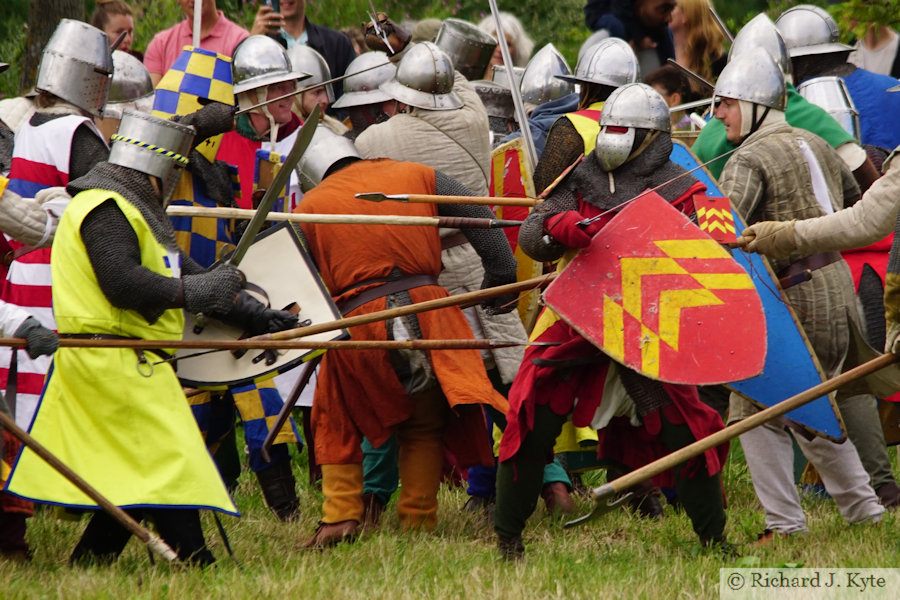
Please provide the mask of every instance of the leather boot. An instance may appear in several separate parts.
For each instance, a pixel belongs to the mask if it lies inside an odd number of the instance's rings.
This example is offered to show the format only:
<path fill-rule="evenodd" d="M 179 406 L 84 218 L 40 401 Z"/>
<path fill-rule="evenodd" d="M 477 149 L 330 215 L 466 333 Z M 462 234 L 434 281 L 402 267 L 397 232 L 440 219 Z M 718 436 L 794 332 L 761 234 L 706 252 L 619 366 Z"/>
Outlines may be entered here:
<path fill-rule="evenodd" d="M 375 529 L 378 525 L 381 517 L 385 509 L 385 506 L 374 493 L 366 493 L 362 495 L 363 503 L 363 528 L 367 530 Z"/>
<path fill-rule="evenodd" d="M 900 487 L 894 481 L 890 481 L 879 486 L 877 490 L 875 490 L 880 502 L 888 510 L 896 510 L 900 504 Z"/>
<path fill-rule="evenodd" d="M 570 514 L 574 512 L 575 507 L 566 484 L 559 482 L 553 482 L 544 485 L 541 491 L 541 496 L 544 500 L 548 513 L 553 514 Z"/>
<path fill-rule="evenodd" d="M 498 550 L 500 558 L 507 561 L 515 561 L 520 560 L 524 557 L 525 549 L 520 535 L 514 538 L 505 538 L 498 535 Z"/>
<path fill-rule="evenodd" d="M 296 491 L 296 483 L 291 468 L 290 461 L 285 461 L 256 473 L 266 503 L 279 520 L 286 522 L 296 520 L 299 516 L 299 501 Z"/>
<path fill-rule="evenodd" d="M 661 494 L 660 490 L 649 481 L 645 481 L 635 485 L 628 489 L 632 494 L 627 502 L 639 516 L 652 519 L 663 517 L 664 511 L 660 500 Z"/>
<path fill-rule="evenodd" d="M 336 523 L 324 523 L 320 522 L 317 527 L 315 534 L 310 538 L 301 542 L 297 548 L 312 549 L 322 549 L 334 546 L 343 542 L 351 542 L 355 540 L 360 531 L 359 522 L 354 520 L 349 520 Z"/>

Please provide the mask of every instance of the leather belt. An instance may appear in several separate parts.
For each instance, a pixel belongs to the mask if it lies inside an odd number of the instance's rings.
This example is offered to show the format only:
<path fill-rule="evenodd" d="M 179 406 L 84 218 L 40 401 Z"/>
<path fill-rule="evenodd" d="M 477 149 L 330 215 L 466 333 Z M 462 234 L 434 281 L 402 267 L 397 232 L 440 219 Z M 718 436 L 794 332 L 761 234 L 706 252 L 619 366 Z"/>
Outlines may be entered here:
<path fill-rule="evenodd" d="M 808 256 L 789 265 L 777 273 L 781 287 L 785 289 L 812 279 L 812 271 L 822 268 L 828 265 L 839 261 L 843 258 L 841 254 L 837 252 L 825 252 Z"/>
<path fill-rule="evenodd" d="M 470 243 L 468 239 L 462 231 L 457 231 L 457 232 L 441 238 L 441 249 L 444 250 Z"/>
<path fill-rule="evenodd" d="M 418 287 L 433 285 L 438 285 L 437 279 L 430 275 L 419 274 L 415 275 L 408 275 L 395 279 L 377 279 L 367 280 L 343 290 L 341 294 L 352 289 L 371 283 L 383 281 L 381 285 L 367 289 L 356 296 L 336 304 L 343 315 L 347 315 L 358 307 L 371 301 L 388 295 Z"/>

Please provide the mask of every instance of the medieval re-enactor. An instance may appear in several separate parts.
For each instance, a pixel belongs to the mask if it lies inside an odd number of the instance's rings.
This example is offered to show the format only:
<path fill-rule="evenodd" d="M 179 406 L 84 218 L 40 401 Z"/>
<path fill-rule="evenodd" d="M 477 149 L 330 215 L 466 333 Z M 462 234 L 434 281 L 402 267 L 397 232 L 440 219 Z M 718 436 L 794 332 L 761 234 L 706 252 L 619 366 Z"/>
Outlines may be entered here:
<path fill-rule="evenodd" d="M 849 168 L 823 139 L 805 130 L 791 127 L 785 120 L 786 90 L 783 74 L 767 52 L 759 48 L 733 59 L 722 72 L 714 92 L 720 101 L 715 114 L 724 124 L 728 140 L 740 146 L 725 166 L 720 179 L 720 187 L 747 221 L 802 219 L 821 216 L 859 198 L 858 187 Z M 813 278 L 784 288 L 795 311 L 827 376 L 834 376 L 848 362 L 851 328 L 859 325 L 854 289 L 849 269 L 838 253 L 797 253 L 771 264 L 781 279 L 808 270 Z M 766 529 L 760 540 L 807 530 L 805 517 L 793 479 L 791 436 L 782 423 L 770 422 L 739 436 L 756 492 L 766 512 Z M 840 445 L 820 437 L 809 440 L 802 435 L 793 435 L 804 454 L 817 469 L 844 518 L 851 523 L 880 519 L 884 510 L 874 492 L 853 444 L 849 440 Z M 729 417 L 736 421 L 756 411 L 749 403 L 733 394 Z"/>
<path fill-rule="evenodd" d="M 614 362 L 549 309 L 545 309 L 533 330 L 537 341 L 560 344 L 530 346 L 509 395 L 508 425 L 501 443 L 494 527 L 498 535 L 500 555 L 508 559 L 524 555 L 521 534 L 539 496 L 542 468 L 569 413 L 577 427 L 589 425 L 601 401 L 604 384 L 612 365 L 635 404 L 641 426 L 634 428 L 628 419 L 614 418 L 599 432 L 599 454 L 630 469 L 638 467 L 722 428 L 722 420 L 715 411 L 700 402 L 695 387 L 657 382 Z M 668 108 L 663 98 L 649 86 L 635 83 L 623 86 L 610 95 L 602 110 L 596 148 L 529 216 L 520 230 L 519 243 L 535 260 L 568 262 L 574 253 L 566 251 L 589 246 L 591 239 L 614 215 L 615 208 L 644 190 L 668 181 L 685 171 L 668 160 L 672 148 Z M 724 536 L 725 514 L 719 473 L 727 453 L 726 444 L 673 470 L 678 495 L 703 544 L 727 548 Z M 687 175 L 661 188 L 658 193 L 687 215 L 693 213 L 694 194 L 704 194 L 704 185 Z M 604 217 L 583 230 L 578 222 L 605 212 Z"/>
<path fill-rule="evenodd" d="M 207 272 L 178 250 L 164 206 L 191 148 L 194 128 L 138 113 L 125 112 L 109 158 L 67 187 L 74 196 L 57 229 L 51 266 L 54 273 L 54 307 L 61 336 L 77 338 L 179 340 L 185 323 L 182 309 L 217 316 L 254 334 L 296 325 L 295 316 L 270 310 L 241 291 L 241 275 L 228 265 Z M 151 515 L 161 535 L 183 561 L 205 566 L 215 560 L 205 545 L 198 508 L 237 513 L 197 429 L 166 349 L 144 351 L 110 348 L 65 348 L 56 355 L 31 432 L 55 454 L 114 503 L 129 510 L 135 518 Z M 27 448 L 19 457 L 7 485 L 8 491 L 34 501 L 94 509 L 95 504 Z M 126 545 L 131 533 L 102 512 L 95 513 L 71 557 L 73 561 L 114 560 Z M 202 140 L 231 126 L 231 108 L 215 103 L 182 121 L 196 125 Z"/>
<path fill-rule="evenodd" d="M 438 495 L 444 443 L 463 466 L 493 463 L 480 405 L 488 404 L 505 412 L 506 400 L 492 388 L 478 350 L 402 351 L 329 351 L 324 355 L 315 394 L 312 417 L 316 457 L 322 467 L 324 500 L 322 523 L 307 545 L 323 547 L 357 535 L 363 515 L 363 479 L 361 442 L 364 435 L 377 448 L 396 432 L 399 449 L 400 495 L 397 512 L 404 527 L 435 527 Z M 351 316 L 447 296 L 447 291 L 436 283 L 441 269 L 441 247 L 437 228 L 382 225 L 301 225 L 321 275 L 342 313 Z M 388 193 L 471 195 L 470 191 L 455 180 L 427 166 L 384 159 L 362 161 L 351 142 L 321 127 L 299 166 L 305 194 L 296 212 L 319 213 L 491 216 L 490 210 L 484 206 L 376 203 L 356 199 L 353 194 L 362 189 L 378 189 Z M 350 328 L 351 337 L 364 340 L 472 338 L 472 333 L 460 309 L 455 307 Z M 500 230 L 464 230 L 481 257 L 485 272 L 483 288 L 515 281 L 516 262 Z M 499 310 L 514 310 L 507 297 L 486 301 L 485 305 Z"/>

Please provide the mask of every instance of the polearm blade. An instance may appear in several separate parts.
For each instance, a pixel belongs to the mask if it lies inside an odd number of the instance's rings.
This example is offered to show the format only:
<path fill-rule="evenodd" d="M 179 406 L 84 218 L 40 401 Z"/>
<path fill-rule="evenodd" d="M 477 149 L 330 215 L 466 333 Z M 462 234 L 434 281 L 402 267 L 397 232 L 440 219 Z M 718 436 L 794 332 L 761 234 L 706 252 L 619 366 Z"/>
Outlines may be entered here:
<path fill-rule="evenodd" d="M 495 25 L 496 33 L 504 63 L 507 67 L 509 75 L 509 85 L 513 101 L 516 116 L 519 122 L 521 134 L 524 142 L 529 164 L 528 165 L 529 175 L 532 174 L 538 159 L 536 150 L 529 126 L 520 88 L 513 73 L 513 63 L 501 22 L 496 0 L 489 0 L 489 2 Z"/>
<path fill-rule="evenodd" d="M 589 513 L 564 525 L 570 527 L 593 519 L 606 512 L 613 505 L 604 503 L 613 496 L 726 442 L 746 432 L 850 383 L 896 363 L 900 357 L 892 353 L 885 353 L 846 372 L 752 415 L 709 436 L 700 439 L 672 453 L 592 490 L 591 495 L 595 502 L 595 508 Z"/>
<path fill-rule="evenodd" d="M 320 116 L 320 109 L 317 105 L 301 128 L 290 152 L 275 175 L 269 187 L 263 196 L 241 239 L 226 263 L 236 266 L 240 263 L 249 248 L 255 241 L 256 236 L 262 228 L 275 201 L 281 194 L 288 182 L 291 174 L 313 138 Z"/>
<path fill-rule="evenodd" d="M 369 0 L 369 5 L 371 10 L 370 17 L 376 35 L 382 39 L 392 55 L 396 54 L 389 41 L 388 36 L 381 26 L 378 24 L 377 17 L 377 13 L 373 1 Z"/>
<path fill-rule="evenodd" d="M 680 64 L 674 59 L 668 57 L 667 63 L 673 66 L 687 76 L 714 91 L 715 86 L 710 82 L 698 74 L 686 67 Z M 705 102 L 709 103 L 712 100 L 708 100 Z"/>
<path fill-rule="evenodd" d="M 540 199 L 532 198 L 498 197 L 458 196 L 415 194 L 385 194 L 381 192 L 371 192 L 367 193 L 358 193 L 354 196 L 359 199 L 378 202 L 387 201 L 393 201 L 409 203 L 454 204 L 489 205 L 522 206 L 530 207 L 540 203 Z"/>
<path fill-rule="evenodd" d="M 399 215 L 341 214 L 313 213 L 293 213 L 271 212 L 266 215 L 265 220 L 276 222 L 284 221 L 297 223 L 379 225 L 427 226 L 466 229 L 478 229 L 522 226 L 522 221 L 481 218 L 474 218 L 439 216 L 435 217 Z M 251 219 L 256 214 L 254 210 L 223 207 L 194 207 L 170 205 L 167 209 L 167 214 L 172 217 L 179 216 L 203 218 Z"/>
<path fill-rule="evenodd" d="M 729 41 L 730 43 L 734 43 L 734 37 L 729 30 L 717 12 L 712 5 L 712 3 L 707 3 L 708 8 L 711 14 L 717 25 Z"/>

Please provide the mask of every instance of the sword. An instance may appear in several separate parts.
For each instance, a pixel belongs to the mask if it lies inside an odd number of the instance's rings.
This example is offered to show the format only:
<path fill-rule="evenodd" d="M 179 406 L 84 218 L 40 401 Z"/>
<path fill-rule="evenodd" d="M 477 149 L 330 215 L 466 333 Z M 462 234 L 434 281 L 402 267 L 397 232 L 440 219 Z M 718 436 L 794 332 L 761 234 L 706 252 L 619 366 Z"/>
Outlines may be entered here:
<path fill-rule="evenodd" d="M 377 202 L 390 201 L 409 203 L 456 204 L 525 206 L 534 206 L 539 203 L 540 199 L 532 198 L 500 197 L 454 196 L 415 194 L 385 194 L 381 192 L 372 192 L 368 193 L 356 193 L 355 197 L 364 200 Z"/>
<path fill-rule="evenodd" d="M 240 240 L 226 264 L 237 266 L 255 240 L 256 236 L 261 229 L 274 203 L 286 186 L 294 168 L 309 145 L 312 139 L 319 121 L 320 113 L 319 106 L 317 105 L 299 131 L 293 147 L 260 201 L 259 205 Z"/>
<path fill-rule="evenodd" d="M 525 145 L 526 153 L 528 157 L 530 171 L 533 172 L 538 160 L 537 154 L 521 95 L 520 87 L 516 83 L 515 77 L 512 71 L 513 64 L 506 39 L 499 16 L 496 0 L 489 0 L 491 10 L 494 20 L 497 37 L 504 63 L 507 67 L 509 75 L 509 85 L 514 105 L 516 117 L 519 121 L 521 134 Z"/>
<path fill-rule="evenodd" d="M 377 36 L 380 37 L 390 51 L 391 56 L 392 55 L 396 54 L 389 41 L 386 33 L 378 23 L 377 18 L 377 12 L 372 1 L 373 0 L 369 0 L 369 4 L 371 11 L 368 15 L 370 19 Z"/>
<path fill-rule="evenodd" d="M 617 211 L 627 204 L 656 191 L 674 182 L 683 177 L 735 152 L 740 147 L 735 147 L 710 160 L 700 164 L 650 189 L 644 191 L 636 196 L 617 205 L 593 217 L 578 222 L 578 226 L 582 227 L 586 227 L 609 213 Z"/>
<path fill-rule="evenodd" d="M 699 440 L 623 476 L 591 490 L 591 495 L 595 503 L 594 508 L 586 515 L 566 523 L 563 527 L 570 527 L 589 521 L 616 507 L 621 501 L 611 502 L 607 500 L 625 490 L 728 441 L 752 429 L 808 403 L 845 385 L 896 363 L 900 357 L 891 353 L 885 353 L 838 376 L 824 382 L 708 436 Z"/>

